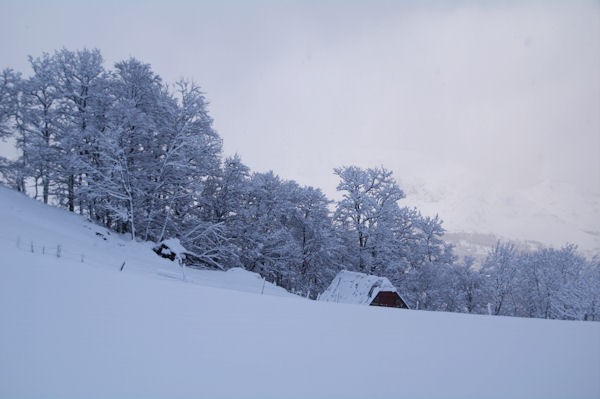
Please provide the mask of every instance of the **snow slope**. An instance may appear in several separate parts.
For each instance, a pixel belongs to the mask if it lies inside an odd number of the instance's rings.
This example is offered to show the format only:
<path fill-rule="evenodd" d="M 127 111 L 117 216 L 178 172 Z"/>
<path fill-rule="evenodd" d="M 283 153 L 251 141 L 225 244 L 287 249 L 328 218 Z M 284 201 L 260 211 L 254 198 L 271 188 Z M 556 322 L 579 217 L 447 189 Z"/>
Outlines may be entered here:
<path fill-rule="evenodd" d="M 129 235 L 120 236 L 67 211 L 47 206 L 6 188 L 0 185 L 0 248 L 2 252 L 18 252 L 17 259 L 25 253 L 32 254 L 38 264 L 43 264 L 57 257 L 58 250 L 61 263 L 82 263 L 89 266 L 111 270 L 119 270 L 125 261 L 124 271 L 149 274 L 159 278 L 183 279 L 182 270 L 176 263 L 158 256 L 152 251 L 153 243 L 131 242 Z M 232 269 L 225 273 L 211 270 L 201 270 L 186 268 L 185 277 L 187 283 L 200 283 L 206 286 L 232 289 L 279 296 L 291 296 L 288 292 L 267 282 L 263 291 L 263 281 L 258 274 L 239 269 Z"/>
<path fill-rule="evenodd" d="M 188 274 L 188 282 L 181 281 L 179 267 L 154 255 L 146 244 L 133 243 L 113 234 L 105 241 L 94 233 L 103 231 L 66 212 L 44 206 L 0 187 L 0 398 L 42 397 L 79 398 L 392 398 L 600 398 L 600 323 L 538 320 L 415 311 L 311 301 L 269 287 L 271 295 L 259 295 L 260 279 L 245 271 Z M 43 241 L 48 249 L 60 242 L 65 250 L 60 258 L 50 251 L 43 255 L 37 250 Z M 118 271 L 124 258 L 127 262 L 123 272 Z M 34 240 L 34 253 L 30 252 L 29 242 Z M 16 244 L 15 235 L 20 235 L 19 249 Z M 85 252 L 84 262 L 77 256 Z"/>

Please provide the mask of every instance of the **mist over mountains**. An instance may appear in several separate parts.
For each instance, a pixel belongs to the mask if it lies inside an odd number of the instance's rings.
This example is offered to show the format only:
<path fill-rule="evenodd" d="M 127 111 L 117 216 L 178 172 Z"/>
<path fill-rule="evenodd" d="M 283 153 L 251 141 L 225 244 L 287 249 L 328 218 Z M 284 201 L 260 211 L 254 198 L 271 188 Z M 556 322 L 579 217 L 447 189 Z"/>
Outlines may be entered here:
<path fill-rule="evenodd" d="M 463 180 L 441 181 L 427 181 L 415 179 L 404 183 L 407 196 L 404 203 L 417 207 L 425 214 L 439 214 L 447 231 L 445 238 L 457 246 L 457 254 L 464 255 L 485 256 L 488 249 L 499 239 L 512 241 L 525 248 L 534 249 L 544 246 L 560 247 L 567 242 L 575 244 L 589 257 L 600 254 L 600 194 L 591 187 L 587 190 L 565 181 L 551 180 L 544 180 L 528 187 L 524 187 L 507 192 L 484 181 L 478 184 L 474 181 Z"/>

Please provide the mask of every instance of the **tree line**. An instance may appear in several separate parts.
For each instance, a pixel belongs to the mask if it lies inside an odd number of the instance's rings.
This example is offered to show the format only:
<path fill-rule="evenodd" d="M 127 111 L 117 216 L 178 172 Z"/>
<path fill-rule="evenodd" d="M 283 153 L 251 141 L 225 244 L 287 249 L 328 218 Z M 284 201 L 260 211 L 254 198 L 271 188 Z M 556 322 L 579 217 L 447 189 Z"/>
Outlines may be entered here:
<path fill-rule="evenodd" d="M 416 209 L 400 205 L 405 195 L 390 171 L 382 167 L 366 169 L 350 166 L 335 169 L 343 199 L 333 203 L 317 188 L 303 186 L 272 173 L 251 172 L 238 156 L 222 157 L 222 140 L 213 128 L 206 98 L 198 85 L 185 79 L 168 86 L 147 64 L 133 58 L 117 62 L 111 70 L 105 69 L 100 50 L 60 50 L 29 59 L 32 71 L 27 77 L 7 68 L 0 75 L 0 138 L 14 140 L 18 155 L 17 160 L 0 159 L 1 182 L 46 203 L 66 208 L 110 229 L 140 240 L 160 242 L 168 238 L 178 238 L 194 255 L 196 266 L 221 268 L 241 267 L 258 273 L 288 290 L 314 298 L 325 289 L 339 270 L 346 269 L 389 277 L 412 308 L 550 318 L 598 320 L 600 316 L 600 268 L 598 260 L 585 260 L 571 244 L 558 250 L 544 249 L 533 252 L 520 252 L 511 243 L 499 243 L 479 265 L 471 257 L 459 261 L 444 238 L 441 218 L 424 216 Z"/>

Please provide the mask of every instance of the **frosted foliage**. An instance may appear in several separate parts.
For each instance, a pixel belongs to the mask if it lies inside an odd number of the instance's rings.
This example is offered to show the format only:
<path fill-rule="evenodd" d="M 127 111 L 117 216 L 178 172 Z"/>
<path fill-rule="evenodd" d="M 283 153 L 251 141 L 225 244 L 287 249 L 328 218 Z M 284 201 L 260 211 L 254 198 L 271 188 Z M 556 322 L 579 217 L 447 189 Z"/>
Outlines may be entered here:
<path fill-rule="evenodd" d="M 21 78 L 19 74 L 10 69 L 5 69 L 0 74 L 0 139 L 11 135 L 12 131 L 11 126 L 11 122 L 16 115 L 19 98 L 19 86 Z"/>

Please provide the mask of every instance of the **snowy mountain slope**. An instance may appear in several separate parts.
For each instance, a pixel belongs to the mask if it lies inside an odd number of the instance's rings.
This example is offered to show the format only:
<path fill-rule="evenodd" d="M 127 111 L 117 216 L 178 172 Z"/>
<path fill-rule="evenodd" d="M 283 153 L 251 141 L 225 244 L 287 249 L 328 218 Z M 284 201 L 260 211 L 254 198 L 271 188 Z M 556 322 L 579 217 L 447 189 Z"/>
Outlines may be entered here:
<path fill-rule="evenodd" d="M 124 271 L 153 275 L 160 278 L 183 279 L 182 269 L 174 262 L 157 256 L 152 250 L 153 243 L 132 242 L 128 235 L 122 236 L 89 222 L 82 217 L 58 208 L 50 207 L 4 187 L 0 186 L 0 243 L 1 253 L 14 252 L 21 254 L 28 253 L 37 264 L 44 264 L 59 255 L 60 262 L 74 262 L 89 266 L 111 270 L 119 270 L 125 261 Z M 185 282 L 200 284 L 207 286 L 253 292 L 262 292 L 267 295 L 288 296 L 292 295 L 282 288 L 266 282 L 263 290 L 263 281 L 258 274 L 239 269 L 232 269 L 225 273 L 218 271 L 185 268 Z"/>
<path fill-rule="evenodd" d="M 446 232 L 443 239 L 454 246 L 454 254 L 460 257 L 471 256 L 480 261 L 484 260 L 489 252 L 496 244 L 499 240 L 505 242 L 511 241 L 519 250 L 530 251 L 538 250 L 547 246 L 538 241 L 528 240 L 522 240 L 490 234 L 485 234 L 473 232 Z M 589 257 L 593 256 L 593 251 L 582 251 Z"/>
<path fill-rule="evenodd" d="M 600 193 L 594 191 L 593 187 L 583 191 L 575 186 L 566 182 L 546 180 L 533 185 L 507 191 L 484 180 L 476 181 L 462 174 L 459 177 L 445 181 L 433 181 L 415 180 L 405 182 L 407 194 L 406 205 L 415 206 L 426 215 L 439 214 L 444 221 L 444 226 L 450 234 L 449 241 L 458 246 L 458 253 L 480 256 L 482 251 L 486 252 L 487 245 L 482 246 L 483 241 L 495 242 L 499 239 L 507 241 L 517 241 L 524 247 L 553 246 L 557 248 L 567 243 L 575 243 L 588 258 L 600 253 Z"/>
<path fill-rule="evenodd" d="M 228 278 L 214 278 L 215 283 L 209 282 L 206 274 L 188 275 L 195 283 L 181 281 L 179 268 L 153 254 L 146 244 L 133 243 L 112 234 L 106 241 L 95 234 L 98 228 L 69 213 L 48 207 L 0 188 L 0 364 L 0 397 L 14 398 L 31 397 L 92 398 L 121 397 L 138 398 L 373 398 L 396 397 L 419 398 L 595 398 L 600 396 L 600 323 L 539 320 L 413 311 L 311 301 L 295 296 L 261 295 L 251 280 L 239 281 L 237 290 L 208 287 L 228 283 Z M 53 253 L 41 254 L 37 248 L 43 241 L 49 249 L 58 242 L 65 248 L 60 258 Z M 238 270 L 212 276 L 252 275 Z M 128 262 L 123 272 L 118 271 L 123 258 Z M 34 240 L 34 254 L 27 246 Z M 84 263 L 75 255 L 85 253 Z M 15 235 L 20 235 L 19 249 L 16 244 Z"/>

